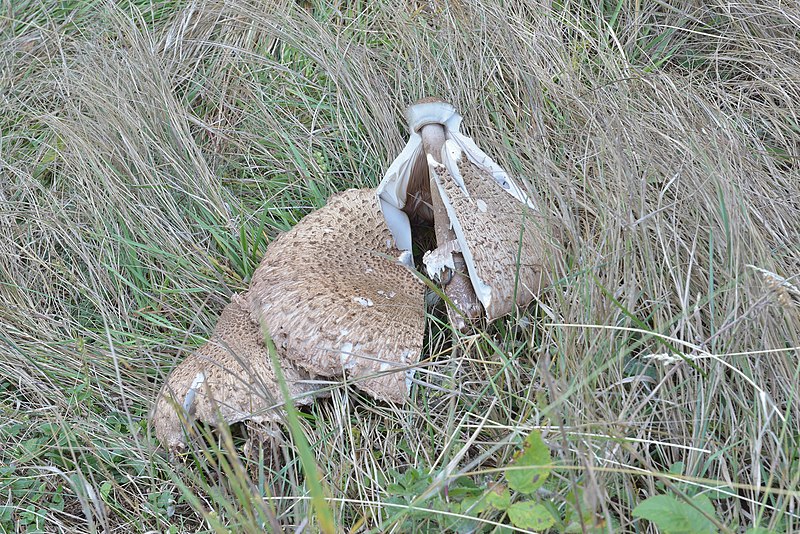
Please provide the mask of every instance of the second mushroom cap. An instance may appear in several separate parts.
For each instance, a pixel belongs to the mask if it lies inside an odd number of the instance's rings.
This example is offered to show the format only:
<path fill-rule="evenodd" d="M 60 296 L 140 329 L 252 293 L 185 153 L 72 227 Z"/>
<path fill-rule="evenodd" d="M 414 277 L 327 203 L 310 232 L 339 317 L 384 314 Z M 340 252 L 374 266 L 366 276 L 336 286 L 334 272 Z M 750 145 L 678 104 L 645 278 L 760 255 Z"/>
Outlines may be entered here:
<path fill-rule="evenodd" d="M 274 241 L 253 277 L 247 298 L 251 317 L 265 325 L 280 354 L 294 364 L 314 375 L 332 378 L 347 377 L 357 387 L 382 400 L 404 402 L 408 394 L 408 376 L 422 349 L 425 314 L 423 298 L 425 287 L 408 266 L 400 261 L 401 251 L 397 249 L 379 207 L 375 190 L 348 190 L 331 198 L 326 206 L 307 216 L 291 230 Z"/>

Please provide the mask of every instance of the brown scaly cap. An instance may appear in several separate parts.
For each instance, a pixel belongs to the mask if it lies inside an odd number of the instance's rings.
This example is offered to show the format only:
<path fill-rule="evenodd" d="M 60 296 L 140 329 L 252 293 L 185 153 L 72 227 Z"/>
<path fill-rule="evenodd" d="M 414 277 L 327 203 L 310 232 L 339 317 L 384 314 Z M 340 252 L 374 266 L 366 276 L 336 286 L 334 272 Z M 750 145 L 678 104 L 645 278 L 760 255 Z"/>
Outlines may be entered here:
<path fill-rule="evenodd" d="M 185 446 L 185 435 L 179 412 L 184 412 L 184 417 L 215 425 L 222 419 L 229 424 L 245 420 L 260 422 L 281 420 L 282 410 L 275 408 L 284 402 L 259 325 L 252 321 L 245 307 L 245 298 L 235 296 L 232 302 L 225 307 L 209 342 L 187 358 L 170 373 L 158 396 L 151 420 L 157 437 L 169 449 Z M 289 362 L 283 362 L 281 367 L 291 394 L 297 404 L 309 404 L 313 400 L 310 393 L 321 386 L 303 382 L 310 379 L 307 373 L 298 369 Z"/>
<path fill-rule="evenodd" d="M 440 103 L 449 104 L 444 100 L 436 96 L 427 96 L 429 97 L 424 97 L 414 102 L 412 105 L 424 104 L 433 103 Z"/>
<path fill-rule="evenodd" d="M 424 286 L 409 269 L 397 261 L 400 251 L 395 248 L 392 236 L 379 209 L 380 204 L 374 189 L 346 191 L 331 198 L 326 206 L 307 216 L 292 229 L 271 244 L 260 266 L 254 274 L 248 298 L 251 317 L 264 323 L 282 356 L 313 375 L 327 377 L 348 377 L 360 389 L 379 399 L 402 403 L 408 398 L 406 367 L 416 363 L 422 348 L 424 329 Z"/>
<path fill-rule="evenodd" d="M 507 193 L 488 173 L 474 164 L 462 153 L 457 162 L 457 167 L 469 195 L 465 194 L 444 165 L 436 165 L 434 175 L 444 202 L 450 206 L 457 219 L 456 233 L 464 236 L 460 241 L 470 269 L 470 276 L 490 321 L 513 311 L 516 288 L 516 305 L 526 306 L 546 283 L 542 280 L 543 272 L 545 243 L 539 226 L 541 222 L 538 214 Z M 481 283 L 488 287 L 491 295 L 487 302 L 480 289 Z"/>

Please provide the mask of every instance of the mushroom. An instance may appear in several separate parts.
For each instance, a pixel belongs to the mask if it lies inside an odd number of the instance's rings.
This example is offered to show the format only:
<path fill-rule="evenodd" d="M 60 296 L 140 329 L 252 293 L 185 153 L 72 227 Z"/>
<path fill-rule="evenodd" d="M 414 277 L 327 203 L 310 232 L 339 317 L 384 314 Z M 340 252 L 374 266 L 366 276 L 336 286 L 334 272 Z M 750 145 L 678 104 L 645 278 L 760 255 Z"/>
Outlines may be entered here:
<path fill-rule="evenodd" d="M 394 160 L 377 189 L 348 190 L 332 197 L 324 207 L 303 218 L 293 229 L 272 241 L 247 290 L 226 306 L 209 342 L 171 372 L 158 397 L 152 418 L 158 438 L 171 448 L 185 444 L 185 422 L 195 419 L 213 424 L 249 419 L 259 422 L 279 420 L 283 401 L 263 335 L 271 336 L 292 397 L 300 404 L 309 404 L 327 379 L 343 379 L 378 399 L 402 404 L 408 397 L 413 370 L 422 349 L 425 322 L 424 285 L 413 268 L 412 227 L 433 223 L 438 245 L 422 257 L 430 277 L 439 280 L 453 305 L 447 311 L 454 328 L 463 329 L 484 310 L 490 321 L 532 301 L 542 284 L 543 240 L 537 228 L 538 211 L 522 189 L 469 138 L 459 132 L 461 117 L 449 103 L 427 98 L 408 108 L 410 139 L 400 155 Z"/>
<path fill-rule="evenodd" d="M 281 406 L 283 401 L 260 326 L 251 320 L 244 297 L 236 295 L 224 309 L 209 341 L 175 368 L 169 375 L 158 396 L 151 418 L 157 436 L 161 442 L 171 449 L 180 448 L 186 444 L 185 423 L 196 420 L 217 426 L 222 420 L 230 424 L 246 420 L 257 422 L 279 421 L 282 417 Z M 323 386 L 312 380 L 308 373 L 285 361 L 280 364 L 290 392 L 296 404 L 305 405 L 312 402 L 312 394 Z"/>
<path fill-rule="evenodd" d="M 247 297 L 250 314 L 254 321 L 263 321 L 282 357 L 313 375 L 334 378 L 348 377 L 358 388 L 378 399 L 401 403 L 407 399 L 412 368 L 421 353 L 424 330 L 424 285 L 408 266 L 409 256 L 396 248 L 373 189 L 346 191 L 331 198 L 326 206 L 307 216 L 290 231 L 271 244 L 261 264 L 254 274 Z"/>
<path fill-rule="evenodd" d="M 538 228 L 538 210 L 519 185 L 469 138 L 460 133 L 461 117 L 451 105 L 436 99 L 424 99 L 408 109 L 408 118 L 411 134 L 407 145 L 391 165 L 378 189 L 383 211 L 388 214 L 387 221 L 398 248 L 410 251 L 410 236 L 409 199 L 418 198 L 420 159 L 427 160 L 430 180 L 429 192 L 437 235 L 437 248 L 427 253 L 423 260 L 429 275 L 439 279 L 445 270 L 450 272 L 449 283 L 445 283 L 445 291 L 459 309 L 449 311 L 454 327 L 463 328 L 465 321 L 453 319 L 454 311 L 459 317 L 472 318 L 478 315 L 475 299 L 480 302 L 490 321 L 511 312 L 515 304 L 523 306 L 531 301 L 542 285 L 544 243 Z M 466 277 L 459 269 L 460 264 L 466 267 Z M 472 288 L 466 287 L 467 275 Z"/>

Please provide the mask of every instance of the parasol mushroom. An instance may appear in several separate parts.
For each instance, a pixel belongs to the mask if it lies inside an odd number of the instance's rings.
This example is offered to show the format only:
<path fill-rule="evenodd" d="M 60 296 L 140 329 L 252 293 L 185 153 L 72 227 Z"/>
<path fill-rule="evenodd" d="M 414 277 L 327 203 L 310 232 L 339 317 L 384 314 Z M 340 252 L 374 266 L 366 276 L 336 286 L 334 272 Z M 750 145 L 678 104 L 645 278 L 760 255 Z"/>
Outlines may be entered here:
<path fill-rule="evenodd" d="M 424 99 L 408 109 L 408 118 L 411 134 L 407 145 L 391 165 L 378 189 L 383 212 L 392 215 L 387 221 L 398 248 L 410 251 L 410 225 L 409 212 L 416 213 L 416 203 L 409 204 L 409 199 L 430 197 L 437 238 L 437 249 L 427 252 L 424 262 L 430 276 L 444 279 L 445 291 L 459 309 L 448 311 L 454 326 L 461 329 L 465 326 L 464 318 L 475 318 L 479 313 L 478 300 L 491 321 L 512 311 L 515 303 L 522 306 L 530 302 L 541 286 L 544 243 L 537 226 L 538 210 L 514 180 L 469 138 L 460 133 L 461 117 L 450 104 L 436 99 Z M 419 177 L 421 159 L 428 162 L 429 191 L 423 195 L 417 192 L 423 182 Z M 450 276 L 442 277 L 444 271 L 450 272 Z"/>
<path fill-rule="evenodd" d="M 279 390 L 262 334 L 262 326 L 273 339 L 292 397 L 307 405 L 320 388 L 320 379 L 345 379 L 377 399 L 400 403 L 407 400 L 411 375 L 422 349 L 425 317 L 424 286 L 413 269 L 412 227 L 433 223 L 438 246 L 422 258 L 430 277 L 439 280 L 453 305 L 447 312 L 455 328 L 463 329 L 484 310 L 490 321 L 532 301 L 542 283 L 543 241 L 537 229 L 537 211 L 522 189 L 469 138 L 460 133 L 461 117 L 451 105 L 436 99 L 424 99 L 408 109 L 410 137 L 405 148 L 390 166 L 377 189 L 349 190 L 332 197 L 328 203 L 271 243 L 245 294 L 235 297 L 225 309 L 210 341 L 171 372 L 159 395 L 152 419 L 158 438 L 170 447 L 184 444 L 183 418 L 194 418 L 214 424 L 221 419 L 230 423 L 246 420 L 271 421 L 281 418 Z"/>

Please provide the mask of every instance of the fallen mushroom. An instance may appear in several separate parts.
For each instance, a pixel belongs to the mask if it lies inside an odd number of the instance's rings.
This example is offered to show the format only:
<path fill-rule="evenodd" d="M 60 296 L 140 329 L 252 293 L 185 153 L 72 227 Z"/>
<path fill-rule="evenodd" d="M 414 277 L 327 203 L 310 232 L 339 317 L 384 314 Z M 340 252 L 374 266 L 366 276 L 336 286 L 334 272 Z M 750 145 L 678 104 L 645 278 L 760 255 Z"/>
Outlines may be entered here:
<path fill-rule="evenodd" d="M 461 117 L 450 104 L 434 99 L 426 99 L 408 108 L 408 117 L 411 135 L 407 145 L 391 165 L 378 189 L 382 209 L 387 215 L 387 221 L 399 249 L 410 250 L 409 198 L 432 197 L 434 217 L 442 216 L 437 197 L 441 199 L 446 219 L 445 225 L 436 224 L 437 249 L 427 254 L 424 263 L 430 276 L 440 278 L 443 271 L 453 272 L 450 284 L 468 279 L 475 296 L 482 305 L 490 321 L 511 312 L 515 304 L 523 306 L 530 302 L 541 287 L 545 247 L 540 232 L 536 207 L 514 180 L 469 138 L 460 133 Z M 464 325 L 463 317 L 474 318 L 476 304 L 462 282 L 451 292 L 445 282 L 445 291 L 459 309 L 450 311 L 451 321 L 454 313 L 463 319 L 452 323 L 459 329 Z M 430 193 L 420 193 L 419 160 L 427 160 L 430 179 Z M 458 272 L 463 262 L 468 276 Z"/>
<path fill-rule="evenodd" d="M 356 387 L 381 400 L 403 403 L 409 394 L 408 374 L 421 353 L 424 330 L 424 285 L 407 265 L 406 255 L 396 248 L 373 189 L 347 191 L 331 198 L 325 207 L 307 216 L 290 231 L 271 244 L 263 261 L 254 274 L 248 294 L 249 308 L 253 321 L 263 321 L 282 357 L 314 375 L 332 378 L 349 378 Z"/>
<path fill-rule="evenodd" d="M 484 310 L 490 321 L 530 302 L 540 290 L 544 245 L 536 226 L 537 211 L 522 189 L 469 138 L 459 133 L 461 118 L 450 104 L 429 98 L 408 108 L 410 139 L 401 154 L 394 160 L 377 189 L 349 190 L 332 197 L 327 205 L 304 218 L 294 228 L 271 243 L 247 290 L 224 309 L 210 341 L 171 372 L 157 399 L 152 418 L 157 437 L 171 448 L 185 444 L 185 423 L 194 419 L 213 424 L 246 420 L 273 421 L 280 419 L 282 399 L 262 331 L 266 331 L 275 343 L 278 359 L 295 403 L 309 404 L 326 380 L 345 380 L 379 400 L 403 403 L 408 398 L 411 376 L 422 349 L 425 317 L 424 286 L 415 271 L 412 250 L 412 227 L 433 224 L 438 246 L 423 256 L 428 275 L 440 282 L 454 307 L 447 308 L 452 325 L 461 330 Z"/>
<path fill-rule="evenodd" d="M 375 189 L 349 190 L 332 197 L 326 206 L 305 217 L 294 228 L 271 243 L 247 290 L 226 307 L 210 341 L 171 372 L 157 400 L 152 419 L 158 439 L 172 449 L 185 445 L 184 421 L 194 419 L 215 425 L 222 421 L 230 424 L 250 418 L 257 422 L 279 420 L 282 414 L 277 408 L 283 403 L 260 327 L 264 326 L 274 342 L 290 392 L 298 404 L 308 404 L 321 379 L 349 379 L 358 388 L 380 400 L 401 403 L 407 398 L 414 366 L 421 352 L 424 332 L 424 285 L 409 268 L 407 256 L 397 249 L 380 210 Z"/>

